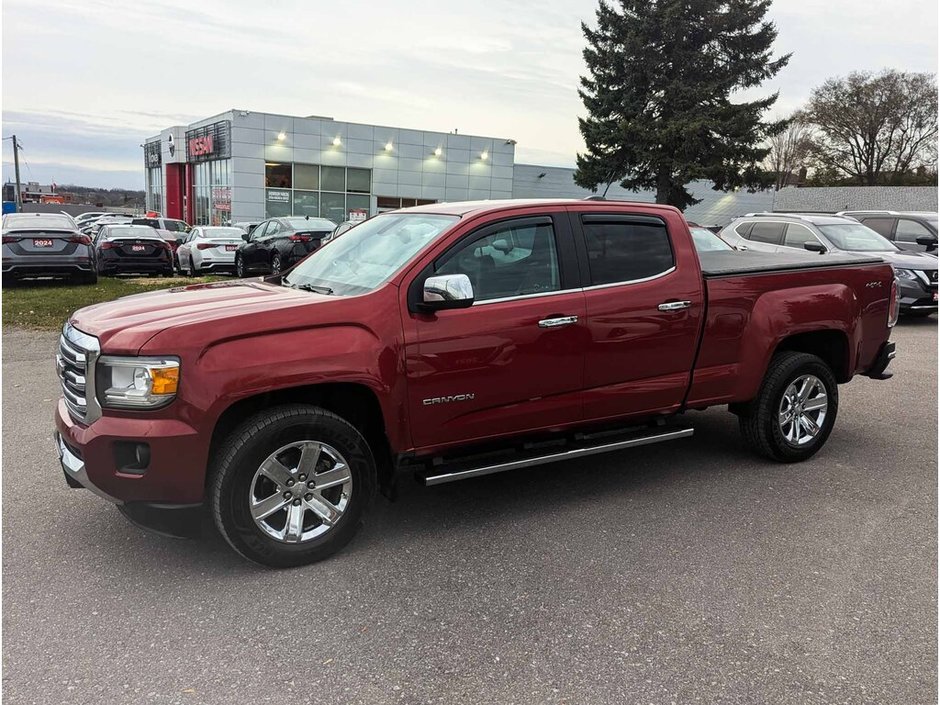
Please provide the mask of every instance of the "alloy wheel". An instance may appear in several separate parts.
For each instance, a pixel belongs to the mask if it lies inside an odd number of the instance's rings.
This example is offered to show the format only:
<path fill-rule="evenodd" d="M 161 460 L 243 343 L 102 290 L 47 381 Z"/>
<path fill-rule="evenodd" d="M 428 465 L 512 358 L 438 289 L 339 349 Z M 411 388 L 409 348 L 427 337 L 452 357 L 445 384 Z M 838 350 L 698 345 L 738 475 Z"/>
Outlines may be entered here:
<path fill-rule="evenodd" d="M 791 445 L 802 446 L 814 440 L 820 433 L 826 418 L 829 401 L 825 385 L 818 377 L 810 374 L 798 376 L 787 388 L 779 405 L 778 424 L 785 440 Z"/>
<path fill-rule="evenodd" d="M 248 501 L 251 516 L 260 530 L 275 540 L 286 543 L 303 543 L 319 537 L 331 530 L 339 521 L 348 506 L 353 489 L 352 475 L 348 464 L 340 452 L 332 446 L 318 441 L 304 440 L 285 445 L 267 457 L 256 471 L 250 485 Z"/>

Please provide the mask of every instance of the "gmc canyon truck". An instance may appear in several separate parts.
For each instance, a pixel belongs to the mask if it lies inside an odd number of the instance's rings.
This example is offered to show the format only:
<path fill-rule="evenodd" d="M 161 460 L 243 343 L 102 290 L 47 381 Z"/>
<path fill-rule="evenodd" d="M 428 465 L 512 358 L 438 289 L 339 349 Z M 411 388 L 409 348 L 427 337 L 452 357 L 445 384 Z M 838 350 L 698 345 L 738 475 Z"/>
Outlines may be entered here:
<path fill-rule="evenodd" d="M 683 412 L 724 404 L 738 416 L 745 443 L 767 458 L 784 463 L 805 460 L 821 449 L 832 431 L 838 410 L 839 386 L 859 374 L 882 380 L 896 349 L 888 339 L 898 314 L 897 284 L 891 267 L 880 260 L 847 255 L 813 258 L 730 251 L 698 254 L 681 212 L 668 206 L 601 201 L 495 201 L 429 205 L 383 214 L 364 222 L 278 276 L 195 285 L 137 295 L 81 309 L 63 327 L 57 359 L 63 395 L 57 406 L 55 439 L 67 482 L 113 501 L 134 522 L 168 534 L 188 535 L 207 509 L 227 543 L 248 559 L 277 568 L 309 563 L 334 553 L 353 538 L 376 491 L 393 496 L 396 476 L 409 469 L 428 485 L 688 437 Z"/>

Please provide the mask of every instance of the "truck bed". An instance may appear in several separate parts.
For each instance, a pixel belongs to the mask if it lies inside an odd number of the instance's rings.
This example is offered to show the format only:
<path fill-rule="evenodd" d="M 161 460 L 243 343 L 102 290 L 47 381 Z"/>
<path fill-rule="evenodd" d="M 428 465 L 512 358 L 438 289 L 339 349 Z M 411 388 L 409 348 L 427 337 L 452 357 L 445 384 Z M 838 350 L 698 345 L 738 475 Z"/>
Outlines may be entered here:
<path fill-rule="evenodd" d="M 749 274 L 769 273 L 809 269 L 817 269 L 866 264 L 876 264 L 884 262 L 879 257 L 837 253 L 822 255 L 782 254 L 751 251 L 714 251 L 699 253 L 702 273 L 706 279 Z"/>

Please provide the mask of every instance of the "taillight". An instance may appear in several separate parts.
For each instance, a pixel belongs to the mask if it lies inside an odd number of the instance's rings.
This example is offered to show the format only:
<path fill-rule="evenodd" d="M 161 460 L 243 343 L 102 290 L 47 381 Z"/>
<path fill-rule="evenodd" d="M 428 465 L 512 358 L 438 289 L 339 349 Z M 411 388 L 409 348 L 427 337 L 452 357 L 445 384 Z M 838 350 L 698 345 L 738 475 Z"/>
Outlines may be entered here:
<path fill-rule="evenodd" d="M 76 236 L 72 236 L 68 238 L 68 242 L 72 243 L 76 243 L 86 245 L 91 245 L 91 238 L 86 235 L 78 235 Z"/>
<path fill-rule="evenodd" d="M 18 242 L 22 239 L 14 236 L 2 236 L 2 244 L 8 244 Z"/>
<path fill-rule="evenodd" d="M 199 250 L 204 250 L 212 248 L 217 247 L 217 245 L 212 243 L 199 243 L 195 246 Z"/>
<path fill-rule="evenodd" d="M 172 249 L 171 245 L 168 241 L 162 240 L 161 239 L 160 244 L 165 250 L 172 251 Z"/>
<path fill-rule="evenodd" d="M 308 242 L 312 239 L 310 235 L 304 234 L 291 234 L 288 239 L 294 242 Z"/>
<path fill-rule="evenodd" d="M 99 249 L 104 250 L 113 249 L 115 246 L 112 242 L 108 241 L 102 241 L 98 246 Z"/>
<path fill-rule="evenodd" d="M 889 301 L 887 325 L 890 328 L 894 327 L 898 321 L 900 310 L 900 291 L 897 278 L 893 277 L 889 297 Z"/>

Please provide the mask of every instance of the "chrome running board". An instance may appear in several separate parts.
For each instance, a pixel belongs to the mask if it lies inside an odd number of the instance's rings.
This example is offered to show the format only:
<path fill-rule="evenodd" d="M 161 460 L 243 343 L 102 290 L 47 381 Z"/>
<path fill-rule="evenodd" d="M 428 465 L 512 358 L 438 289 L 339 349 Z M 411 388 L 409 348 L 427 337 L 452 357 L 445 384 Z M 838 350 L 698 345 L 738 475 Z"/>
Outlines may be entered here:
<path fill-rule="evenodd" d="M 635 447 L 689 437 L 693 435 L 693 428 L 683 428 L 666 430 L 662 428 L 654 432 L 638 433 L 611 443 L 609 434 L 603 438 L 606 442 L 571 448 L 566 450 L 536 455 L 531 455 L 506 462 L 492 463 L 470 467 L 465 462 L 458 465 L 435 467 L 430 474 L 418 476 L 419 481 L 428 486 L 437 485 L 464 479 L 573 459 Z"/>

